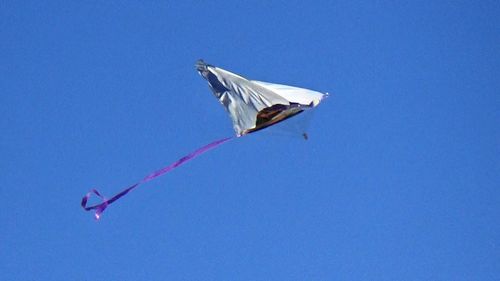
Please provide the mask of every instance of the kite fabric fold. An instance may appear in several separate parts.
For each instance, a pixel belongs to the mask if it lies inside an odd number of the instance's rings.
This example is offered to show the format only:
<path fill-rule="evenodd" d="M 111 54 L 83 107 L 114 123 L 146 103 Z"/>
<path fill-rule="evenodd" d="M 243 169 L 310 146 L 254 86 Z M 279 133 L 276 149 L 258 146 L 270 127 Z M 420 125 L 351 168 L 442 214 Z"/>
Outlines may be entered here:
<path fill-rule="evenodd" d="M 214 95 L 225 108 L 231 118 L 237 138 L 271 126 L 307 110 L 313 109 L 328 95 L 307 89 L 284 85 L 251 80 L 199 60 L 196 64 L 196 68 L 200 75 L 206 79 Z M 106 208 L 111 204 L 142 184 L 169 172 L 173 169 L 207 151 L 234 138 L 228 137 L 213 142 L 198 149 L 168 166 L 152 173 L 141 180 L 120 192 L 110 199 L 106 199 L 95 189 L 90 190 L 82 199 L 81 205 L 86 211 L 95 210 L 95 218 L 99 219 Z M 99 197 L 103 202 L 92 206 L 86 206 L 91 195 Z M 307 134 L 303 133 L 304 138 L 307 139 Z"/>
<path fill-rule="evenodd" d="M 101 215 L 108 206 L 120 198 L 139 186 L 139 185 L 154 179 L 167 173 L 181 165 L 186 162 L 193 159 L 207 151 L 212 149 L 234 138 L 232 137 L 228 137 L 213 142 L 206 145 L 183 157 L 168 166 L 167 166 L 152 173 L 145 177 L 140 181 L 125 189 L 117 194 L 111 198 L 106 200 L 99 192 L 98 190 L 94 189 L 91 190 L 82 198 L 81 205 L 86 211 L 95 210 L 95 217 L 97 220 L 100 219 Z M 87 206 L 88 201 L 91 195 L 93 194 L 97 196 L 104 202 L 91 206 Z"/>

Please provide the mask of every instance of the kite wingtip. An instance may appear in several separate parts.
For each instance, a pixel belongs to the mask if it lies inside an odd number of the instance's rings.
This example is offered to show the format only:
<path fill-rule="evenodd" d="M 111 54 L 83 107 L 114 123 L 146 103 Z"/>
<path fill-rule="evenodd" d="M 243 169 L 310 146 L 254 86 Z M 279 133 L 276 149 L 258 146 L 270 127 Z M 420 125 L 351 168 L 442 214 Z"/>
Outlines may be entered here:
<path fill-rule="evenodd" d="M 206 76 L 208 73 L 208 66 L 210 66 L 209 64 L 205 63 L 206 62 L 202 59 L 198 59 L 195 65 L 195 67 L 196 69 L 201 76 L 206 77 Z"/>
<path fill-rule="evenodd" d="M 201 71 L 206 70 L 206 69 L 208 65 L 203 59 L 198 59 L 195 64 L 196 69 L 199 71 Z"/>

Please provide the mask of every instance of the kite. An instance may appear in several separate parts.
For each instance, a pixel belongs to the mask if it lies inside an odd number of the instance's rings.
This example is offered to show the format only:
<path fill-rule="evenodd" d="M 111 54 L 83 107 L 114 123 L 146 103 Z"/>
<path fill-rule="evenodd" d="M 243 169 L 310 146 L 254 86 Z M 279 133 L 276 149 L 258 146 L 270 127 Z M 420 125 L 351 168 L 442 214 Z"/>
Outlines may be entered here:
<path fill-rule="evenodd" d="M 208 144 L 183 157 L 171 164 L 148 175 L 141 180 L 108 199 L 101 195 L 98 190 L 92 189 L 82 198 L 81 205 L 86 211 L 95 210 L 95 219 L 100 219 L 101 215 L 108 206 L 140 185 L 167 173 L 188 161 L 193 159 L 207 151 L 219 146 L 233 139 L 247 135 L 271 126 L 317 106 L 328 94 L 302 88 L 247 79 L 236 74 L 206 63 L 201 59 L 195 65 L 198 72 L 207 82 L 214 95 L 225 108 L 231 119 L 235 133 L 235 137 L 227 137 Z M 93 195 L 99 197 L 103 202 L 91 206 L 87 206 L 89 198 Z M 304 132 L 303 136 L 307 141 L 308 137 Z"/>

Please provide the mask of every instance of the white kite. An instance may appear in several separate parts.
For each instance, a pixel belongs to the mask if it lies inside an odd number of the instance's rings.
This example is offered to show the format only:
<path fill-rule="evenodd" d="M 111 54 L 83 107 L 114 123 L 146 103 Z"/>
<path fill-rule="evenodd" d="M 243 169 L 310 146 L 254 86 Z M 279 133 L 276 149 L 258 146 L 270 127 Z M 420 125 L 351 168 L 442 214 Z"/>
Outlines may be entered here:
<path fill-rule="evenodd" d="M 311 109 L 318 105 L 327 94 L 325 94 L 307 89 L 284 85 L 251 80 L 217 67 L 207 64 L 203 61 L 199 60 L 196 65 L 198 71 L 208 82 L 211 89 L 220 102 L 226 109 L 232 120 L 234 129 L 238 138 L 239 137 L 273 125 L 279 122 L 296 115 L 306 110 Z"/>

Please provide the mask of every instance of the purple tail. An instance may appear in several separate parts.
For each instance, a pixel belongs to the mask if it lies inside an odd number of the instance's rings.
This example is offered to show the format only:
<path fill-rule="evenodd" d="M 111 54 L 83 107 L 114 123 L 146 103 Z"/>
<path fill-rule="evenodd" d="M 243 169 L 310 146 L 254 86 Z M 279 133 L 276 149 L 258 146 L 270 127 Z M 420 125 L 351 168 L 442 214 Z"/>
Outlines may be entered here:
<path fill-rule="evenodd" d="M 141 184 L 149 181 L 169 172 L 175 168 L 188 161 L 195 158 L 200 155 L 207 151 L 220 145 L 232 139 L 232 137 L 228 137 L 213 142 L 204 146 L 189 154 L 185 156 L 173 163 L 168 166 L 154 172 L 144 178 L 140 181 L 136 183 L 125 189 L 111 198 L 106 200 L 95 188 L 91 190 L 82 198 L 81 205 L 86 211 L 95 210 L 95 217 L 97 220 L 100 219 L 101 215 L 108 206 L 137 187 Z M 88 200 L 93 193 L 104 201 L 102 203 L 87 207 Z"/>

